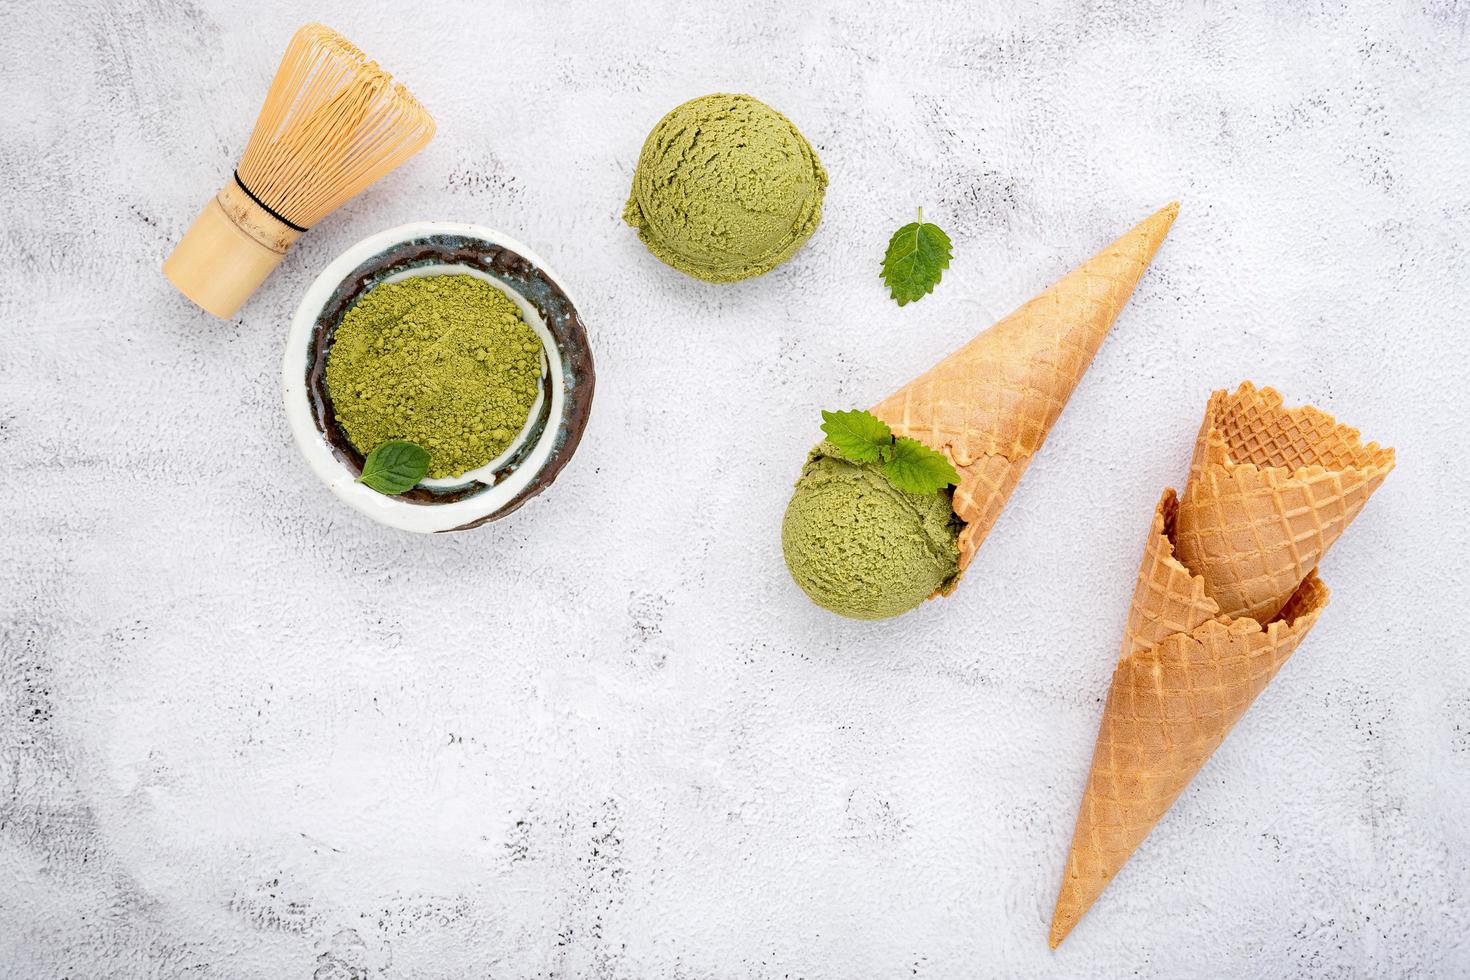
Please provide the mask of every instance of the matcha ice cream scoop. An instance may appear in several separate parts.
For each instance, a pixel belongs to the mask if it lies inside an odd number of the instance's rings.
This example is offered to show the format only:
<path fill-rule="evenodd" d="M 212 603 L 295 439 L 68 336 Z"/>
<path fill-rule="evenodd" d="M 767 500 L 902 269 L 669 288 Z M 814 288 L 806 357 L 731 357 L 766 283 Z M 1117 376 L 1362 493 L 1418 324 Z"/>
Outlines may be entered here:
<path fill-rule="evenodd" d="M 681 272 L 714 283 L 733 282 L 766 273 L 794 254 L 813 232 L 820 220 L 827 175 L 807 140 L 784 115 L 746 94 L 713 94 L 694 99 L 673 109 L 652 129 L 643 146 L 623 217 L 657 258 Z"/>
<path fill-rule="evenodd" d="M 948 584 L 958 573 L 958 536 L 961 524 L 954 514 L 949 489 L 927 494 L 911 494 L 894 487 L 877 466 L 850 462 L 825 453 L 820 446 L 810 455 L 786 512 L 782 529 L 782 544 L 787 565 L 795 581 L 815 603 L 837 614 L 856 619 L 883 619 L 908 611 Z"/>

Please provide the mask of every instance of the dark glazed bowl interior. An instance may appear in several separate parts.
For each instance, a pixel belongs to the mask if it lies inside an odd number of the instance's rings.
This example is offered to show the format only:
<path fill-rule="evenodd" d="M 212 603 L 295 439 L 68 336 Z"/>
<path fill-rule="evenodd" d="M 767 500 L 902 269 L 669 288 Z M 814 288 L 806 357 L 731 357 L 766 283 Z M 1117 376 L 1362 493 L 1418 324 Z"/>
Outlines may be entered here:
<path fill-rule="evenodd" d="M 344 314 L 366 293 L 389 278 L 421 268 L 444 265 L 464 266 L 487 274 L 536 309 L 555 343 L 545 354 L 560 361 L 564 399 L 558 418 L 553 418 L 552 371 L 545 374 L 540 410 L 515 452 L 496 467 L 489 482 L 472 478 L 451 487 L 417 487 L 396 499 L 428 507 L 465 500 L 487 491 L 523 466 L 545 437 L 548 426 L 556 427 L 550 455 L 528 484 L 495 511 L 451 530 L 469 529 L 510 514 L 550 485 L 576 451 L 589 415 L 596 377 L 584 325 L 572 302 L 558 284 L 529 258 L 485 239 L 453 234 L 438 234 L 404 240 L 361 263 L 340 282 L 315 319 L 308 339 L 305 383 L 312 419 L 337 458 L 359 475 L 365 459 L 338 424 L 325 377 L 328 354 Z"/>

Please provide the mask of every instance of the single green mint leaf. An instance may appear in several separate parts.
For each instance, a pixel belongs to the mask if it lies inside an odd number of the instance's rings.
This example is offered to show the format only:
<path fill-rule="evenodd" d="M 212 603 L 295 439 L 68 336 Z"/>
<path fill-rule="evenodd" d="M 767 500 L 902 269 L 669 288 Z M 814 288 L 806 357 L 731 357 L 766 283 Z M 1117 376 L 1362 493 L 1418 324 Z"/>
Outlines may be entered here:
<path fill-rule="evenodd" d="M 858 410 L 833 412 L 825 411 L 821 413 L 824 421 L 821 427 L 828 440 L 841 456 L 855 462 L 875 463 L 887 458 L 886 452 L 891 449 L 893 438 L 888 425 L 868 412 Z"/>
<path fill-rule="evenodd" d="M 959 481 L 959 476 L 945 455 L 916 440 L 904 437 L 896 440 L 892 457 L 884 464 L 883 473 L 897 489 L 916 494 L 931 494 Z"/>
<path fill-rule="evenodd" d="M 901 306 L 919 299 L 932 292 L 951 262 L 951 241 L 944 231 L 932 223 L 923 223 L 921 208 L 918 221 L 905 225 L 893 234 L 884 257 L 881 276 L 889 288 L 892 298 Z"/>
<path fill-rule="evenodd" d="M 379 445 L 367 456 L 358 482 L 386 495 L 397 495 L 412 489 L 424 476 L 429 466 L 430 454 L 426 449 L 410 441 L 404 440 L 390 440 Z"/>

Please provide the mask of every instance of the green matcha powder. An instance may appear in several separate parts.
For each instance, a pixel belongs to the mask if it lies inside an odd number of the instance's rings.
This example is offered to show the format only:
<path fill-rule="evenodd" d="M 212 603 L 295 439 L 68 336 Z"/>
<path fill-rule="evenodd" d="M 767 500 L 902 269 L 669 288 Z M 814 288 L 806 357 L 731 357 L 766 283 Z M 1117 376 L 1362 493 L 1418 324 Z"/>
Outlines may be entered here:
<path fill-rule="evenodd" d="M 338 328 L 327 360 L 326 378 L 336 417 L 354 446 L 365 455 L 387 440 L 404 438 L 430 451 L 429 478 L 454 477 L 483 465 L 503 453 L 525 425 L 540 386 L 542 344 L 512 299 L 488 282 L 468 275 L 414 277 L 373 288 L 348 311 Z"/>

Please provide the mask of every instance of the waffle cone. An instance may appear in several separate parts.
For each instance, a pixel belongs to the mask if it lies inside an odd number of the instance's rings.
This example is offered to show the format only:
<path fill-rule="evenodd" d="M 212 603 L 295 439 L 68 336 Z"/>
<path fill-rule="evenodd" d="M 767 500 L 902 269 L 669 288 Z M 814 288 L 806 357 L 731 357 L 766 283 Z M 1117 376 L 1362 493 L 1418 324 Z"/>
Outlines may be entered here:
<path fill-rule="evenodd" d="M 1169 488 L 1156 509 L 1134 592 L 1118 665 L 1114 672 L 1052 922 L 1049 941 L 1054 949 L 1069 933 L 1300 643 L 1327 603 L 1328 590 L 1315 573 L 1316 563 L 1394 464 L 1392 450 L 1360 445 L 1357 433 L 1312 408 L 1284 410 L 1278 393 L 1245 383 L 1233 394 L 1216 391 L 1206 412 L 1183 500 Z M 1290 553 L 1293 567 L 1279 569 L 1252 594 L 1259 618 L 1244 614 L 1237 589 L 1223 589 L 1231 605 L 1224 604 L 1201 569 L 1216 568 L 1215 580 L 1231 585 L 1255 579 L 1263 551 Z M 1202 564 L 1186 561 L 1181 544 L 1190 535 Z M 1242 513 L 1252 516 L 1248 531 L 1230 522 Z M 1269 530 L 1279 527 L 1290 547 L 1277 545 Z"/>
<path fill-rule="evenodd" d="M 1167 233 L 1179 208 L 1174 202 L 1148 218 L 1046 290 L 875 406 L 871 412 L 888 423 L 896 435 L 914 438 L 946 454 L 961 477 L 953 499 L 955 512 L 965 525 L 959 537 L 959 569 L 962 574 L 994 524 L 1034 454 L 1039 449 Z"/>
<path fill-rule="evenodd" d="M 1190 480 L 1180 504 L 1176 542 L 1179 559 L 1204 579 L 1208 592 L 1226 616 L 1248 616 L 1264 623 L 1274 616 L 1380 485 L 1394 464 L 1394 450 L 1361 443 L 1357 430 L 1336 423 L 1332 417 L 1310 406 L 1285 409 L 1281 395 L 1270 388 L 1257 389 L 1247 381 L 1235 392 L 1218 391 L 1212 396 L 1197 442 Z"/>

